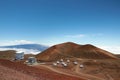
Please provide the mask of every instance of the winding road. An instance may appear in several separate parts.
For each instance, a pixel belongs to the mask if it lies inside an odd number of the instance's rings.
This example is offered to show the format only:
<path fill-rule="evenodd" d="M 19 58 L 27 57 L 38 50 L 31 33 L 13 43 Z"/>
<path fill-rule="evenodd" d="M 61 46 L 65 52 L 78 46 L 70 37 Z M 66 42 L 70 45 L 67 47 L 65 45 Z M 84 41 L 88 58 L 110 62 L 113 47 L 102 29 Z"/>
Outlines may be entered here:
<path fill-rule="evenodd" d="M 46 68 L 52 71 L 57 73 L 66 75 L 75 77 L 82 78 L 85 80 L 106 80 L 95 76 L 94 76 L 82 73 L 81 73 L 79 69 L 81 69 L 79 67 L 79 63 L 78 66 L 77 64 L 74 72 L 75 74 L 68 73 L 64 71 L 62 71 L 58 69 L 51 67 L 53 66 L 43 65 L 38 65 L 35 67 L 40 68 L 41 67 Z"/>

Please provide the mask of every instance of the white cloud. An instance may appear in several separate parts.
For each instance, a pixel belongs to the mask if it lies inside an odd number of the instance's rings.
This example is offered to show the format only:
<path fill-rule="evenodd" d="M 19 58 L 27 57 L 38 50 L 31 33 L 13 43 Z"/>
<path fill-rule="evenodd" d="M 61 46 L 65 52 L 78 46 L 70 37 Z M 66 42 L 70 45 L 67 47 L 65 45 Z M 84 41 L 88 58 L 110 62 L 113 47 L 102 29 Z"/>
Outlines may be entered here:
<path fill-rule="evenodd" d="M 15 40 L 11 41 L 6 41 L 0 42 L 0 46 L 11 45 L 24 44 L 30 44 L 34 43 L 34 42 L 26 40 Z"/>
<path fill-rule="evenodd" d="M 88 38 L 88 36 L 93 37 L 100 36 L 104 35 L 101 33 L 98 33 L 94 34 L 79 34 L 71 35 L 67 35 L 64 37 L 73 38 L 82 38 L 87 36 Z"/>
<path fill-rule="evenodd" d="M 41 52 L 41 51 L 36 50 L 32 49 L 27 49 L 19 48 L 21 49 L 15 48 L 0 48 L 0 51 L 13 50 L 17 51 L 18 52 L 24 52 L 26 54 L 37 54 Z"/>
<path fill-rule="evenodd" d="M 0 42 L 0 46 L 14 45 L 25 44 L 31 44 L 36 43 L 31 41 L 25 40 L 14 40 L 12 41 L 8 41 Z M 40 51 L 33 49 L 28 49 L 18 48 L 20 49 L 16 48 L 0 48 L 0 51 L 10 50 L 14 50 L 18 52 L 24 52 L 26 54 L 32 53 L 33 54 L 37 54 L 41 52 L 42 51 Z"/>
<path fill-rule="evenodd" d="M 116 54 L 120 54 L 120 46 L 99 46 L 99 47 L 112 53 Z"/>
<path fill-rule="evenodd" d="M 81 38 L 86 36 L 83 34 L 77 34 L 75 35 L 67 35 L 64 37 L 73 38 Z"/>
<path fill-rule="evenodd" d="M 29 44 L 34 43 L 34 42 L 26 40 L 14 40 L 16 41 L 12 41 L 12 43 L 19 44 Z"/>

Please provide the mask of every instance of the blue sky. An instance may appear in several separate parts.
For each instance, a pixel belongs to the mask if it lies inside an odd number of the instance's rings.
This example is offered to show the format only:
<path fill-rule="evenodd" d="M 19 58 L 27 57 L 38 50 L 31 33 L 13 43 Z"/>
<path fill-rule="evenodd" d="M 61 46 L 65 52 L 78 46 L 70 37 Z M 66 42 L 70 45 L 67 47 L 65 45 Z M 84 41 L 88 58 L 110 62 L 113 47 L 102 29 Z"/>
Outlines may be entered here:
<path fill-rule="evenodd" d="M 51 45 L 70 41 L 80 44 L 92 44 L 98 46 L 108 47 L 115 50 L 120 49 L 120 42 L 119 44 L 120 38 L 119 36 L 120 32 L 120 1 L 118 0 L 0 0 L 0 44 L 3 45 L 12 44 L 22 42 L 28 43 L 33 42 L 47 45 Z"/>

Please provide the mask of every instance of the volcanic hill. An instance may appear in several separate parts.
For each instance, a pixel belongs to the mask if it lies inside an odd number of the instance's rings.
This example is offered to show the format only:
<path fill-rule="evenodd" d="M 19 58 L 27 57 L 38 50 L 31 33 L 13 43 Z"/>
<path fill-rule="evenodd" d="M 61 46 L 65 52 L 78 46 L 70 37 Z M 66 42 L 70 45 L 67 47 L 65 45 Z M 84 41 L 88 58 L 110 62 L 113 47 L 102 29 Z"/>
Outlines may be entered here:
<path fill-rule="evenodd" d="M 12 50 L 8 50 L 6 51 L 0 51 L 0 59 L 5 59 L 12 60 L 14 57 L 16 53 L 16 51 Z"/>
<path fill-rule="evenodd" d="M 65 42 L 67 43 L 64 43 L 56 45 L 53 46 L 44 51 L 43 52 L 36 55 L 37 60 L 42 61 L 52 61 L 57 60 L 63 58 L 63 59 L 66 58 L 75 58 L 90 59 L 117 59 L 117 57 L 111 53 L 107 51 L 103 50 L 92 45 L 91 44 L 81 45 L 75 43 L 69 42 Z"/>

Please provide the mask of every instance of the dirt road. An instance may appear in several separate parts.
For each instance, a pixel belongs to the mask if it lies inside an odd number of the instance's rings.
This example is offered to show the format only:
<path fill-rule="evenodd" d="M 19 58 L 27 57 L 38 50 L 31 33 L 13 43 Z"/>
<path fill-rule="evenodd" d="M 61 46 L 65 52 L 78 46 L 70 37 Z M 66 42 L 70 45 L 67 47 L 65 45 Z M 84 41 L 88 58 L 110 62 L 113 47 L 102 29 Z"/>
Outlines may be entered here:
<path fill-rule="evenodd" d="M 74 77 L 82 78 L 86 80 L 104 80 L 104 79 L 95 76 L 89 75 L 88 74 L 84 74 L 84 73 L 79 72 L 79 65 L 76 66 L 75 72 L 74 72 L 75 74 L 71 74 L 71 73 L 65 71 L 61 71 L 61 70 L 53 68 L 52 66 L 48 66 L 48 65 L 39 65 L 35 67 L 40 68 L 40 67 L 46 68 L 54 72 L 59 73 L 59 74 L 64 74 L 64 75 L 73 76 Z M 73 73 L 73 72 L 72 73 Z M 77 73 L 77 74 L 76 74 Z"/>

